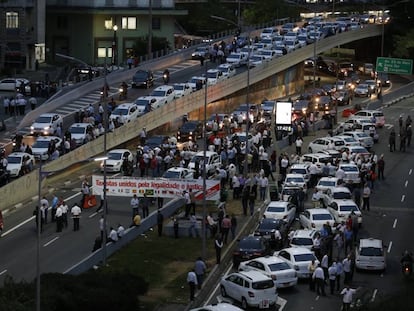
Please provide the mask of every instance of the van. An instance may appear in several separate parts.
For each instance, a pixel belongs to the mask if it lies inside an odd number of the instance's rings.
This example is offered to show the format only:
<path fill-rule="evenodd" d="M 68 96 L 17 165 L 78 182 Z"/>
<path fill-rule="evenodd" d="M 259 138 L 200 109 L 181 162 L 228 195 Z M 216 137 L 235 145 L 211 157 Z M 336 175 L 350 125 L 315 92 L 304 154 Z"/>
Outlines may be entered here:
<path fill-rule="evenodd" d="M 383 245 L 382 240 L 371 238 L 366 239 L 361 239 L 358 247 L 356 251 L 356 260 L 355 264 L 357 269 L 372 270 L 378 270 L 383 271 L 386 267 L 386 258 L 385 251 Z"/>

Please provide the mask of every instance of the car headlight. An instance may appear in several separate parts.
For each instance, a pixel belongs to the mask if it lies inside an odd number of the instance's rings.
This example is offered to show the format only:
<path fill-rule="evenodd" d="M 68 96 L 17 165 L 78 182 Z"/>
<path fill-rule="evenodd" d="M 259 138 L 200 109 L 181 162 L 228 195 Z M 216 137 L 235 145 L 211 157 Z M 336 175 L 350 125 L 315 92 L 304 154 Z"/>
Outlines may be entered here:
<path fill-rule="evenodd" d="M 33 130 L 34 130 L 34 126 L 31 126 L 30 129 Z"/>
<path fill-rule="evenodd" d="M 49 130 L 50 128 L 50 126 L 46 126 L 45 128 L 44 126 L 44 130 Z"/>

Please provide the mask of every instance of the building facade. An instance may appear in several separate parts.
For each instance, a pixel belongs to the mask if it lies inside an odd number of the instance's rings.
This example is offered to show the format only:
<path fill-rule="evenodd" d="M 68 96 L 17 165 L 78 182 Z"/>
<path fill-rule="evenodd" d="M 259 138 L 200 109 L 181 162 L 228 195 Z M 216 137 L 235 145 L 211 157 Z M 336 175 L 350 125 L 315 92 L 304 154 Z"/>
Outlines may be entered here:
<path fill-rule="evenodd" d="M 44 62 L 53 63 L 57 60 L 56 53 L 70 57 L 84 63 L 95 65 L 100 65 L 107 63 L 118 65 L 125 64 L 128 57 L 134 55 L 134 46 L 139 39 L 151 37 L 164 38 L 173 48 L 174 42 L 175 16 L 188 14 L 186 10 L 175 10 L 175 0 L 30 0 L 8 0 L 0 5 L 1 15 L 5 17 L 0 19 L 1 26 L 0 35 L 0 69 L 9 66 L 13 66 L 13 62 L 8 62 L 10 55 L 19 55 L 25 69 L 35 69 L 36 61 L 40 63 Z"/>

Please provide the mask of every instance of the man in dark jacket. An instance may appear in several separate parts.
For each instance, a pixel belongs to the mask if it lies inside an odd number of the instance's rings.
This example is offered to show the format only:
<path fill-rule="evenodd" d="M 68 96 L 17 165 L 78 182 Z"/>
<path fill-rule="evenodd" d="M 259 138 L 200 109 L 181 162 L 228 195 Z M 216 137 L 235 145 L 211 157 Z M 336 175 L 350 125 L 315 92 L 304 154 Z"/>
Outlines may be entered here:
<path fill-rule="evenodd" d="M 392 152 L 396 150 L 396 134 L 394 129 L 392 129 L 390 134 L 389 137 L 389 142 L 390 152 Z"/>

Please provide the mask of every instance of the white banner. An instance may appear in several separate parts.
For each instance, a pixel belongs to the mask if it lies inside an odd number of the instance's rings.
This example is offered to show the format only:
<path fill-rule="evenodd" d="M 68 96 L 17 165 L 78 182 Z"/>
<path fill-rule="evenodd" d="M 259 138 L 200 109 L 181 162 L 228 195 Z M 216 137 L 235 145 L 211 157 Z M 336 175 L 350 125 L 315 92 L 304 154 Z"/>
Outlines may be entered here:
<path fill-rule="evenodd" d="M 179 180 L 173 179 L 151 178 L 127 177 L 122 177 L 120 178 L 107 178 L 106 185 L 108 196 L 123 196 L 130 197 L 135 194 L 139 197 L 144 196 L 144 192 L 149 197 L 153 197 L 174 198 L 183 196 L 183 192 L 192 189 L 192 191 L 195 195 L 196 200 L 203 200 L 203 179 L 197 179 Z M 219 200 L 220 194 L 220 180 L 206 180 L 206 200 Z M 100 196 L 103 192 L 104 181 L 104 177 L 100 175 L 93 175 L 92 178 L 93 194 Z"/>

